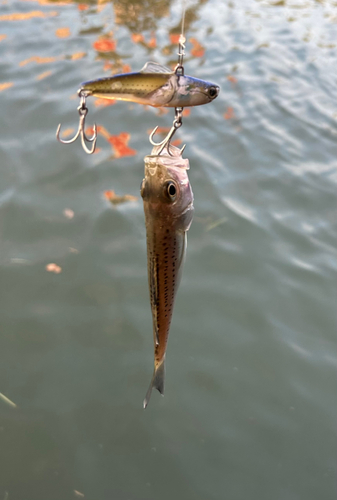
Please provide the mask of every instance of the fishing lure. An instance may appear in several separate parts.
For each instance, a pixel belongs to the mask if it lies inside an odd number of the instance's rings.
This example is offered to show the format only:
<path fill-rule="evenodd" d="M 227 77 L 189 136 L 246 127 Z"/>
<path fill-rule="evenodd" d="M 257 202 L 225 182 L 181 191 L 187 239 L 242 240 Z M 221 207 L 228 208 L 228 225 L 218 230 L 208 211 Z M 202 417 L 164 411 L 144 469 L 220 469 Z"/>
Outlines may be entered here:
<path fill-rule="evenodd" d="M 186 76 L 154 62 L 147 62 L 140 72 L 121 74 L 110 77 L 103 78 L 83 83 L 80 90 L 83 90 L 87 96 L 92 96 L 109 99 L 114 99 L 134 102 L 155 107 L 179 107 L 196 106 L 206 104 L 215 99 L 219 93 L 219 87 L 215 84 L 189 76 Z"/>
<path fill-rule="evenodd" d="M 86 101 L 87 97 L 91 96 L 135 102 L 156 107 L 173 107 L 176 111 L 174 126 L 169 133 L 169 137 L 164 140 L 168 145 L 173 135 L 182 122 L 181 116 L 183 108 L 189 106 L 196 106 L 206 104 L 214 100 L 219 95 L 220 87 L 216 84 L 185 75 L 183 64 L 185 38 L 181 35 L 179 42 L 178 63 L 174 71 L 153 62 L 147 62 L 140 72 L 122 74 L 90 81 L 84 82 L 78 92 L 80 99 L 80 106 L 77 108 L 80 116 L 79 126 L 76 134 L 72 139 L 65 141 L 60 138 L 61 123 L 57 129 L 56 136 L 59 141 L 66 144 L 72 143 L 80 136 L 83 149 L 89 154 L 94 153 L 97 137 L 97 126 L 93 128 L 93 137 L 87 137 L 85 133 L 85 118 L 88 112 Z M 156 145 L 152 140 L 157 128 L 152 133 L 150 137 L 152 144 Z M 86 146 L 86 142 L 92 143 L 91 150 Z"/>
<path fill-rule="evenodd" d="M 154 352 L 154 372 L 143 405 L 146 409 L 153 387 L 163 394 L 164 390 L 165 356 L 173 310 L 174 301 L 180 281 L 186 249 L 186 234 L 192 222 L 194 209 L 193 204 L 193 195 L 187 172 L 189 165 L 188 159 L 183 159 L 181 150 L 171 145 L 169 154 L 166 146 L 162 151 L 160 146 L 154 146 L 151 155 L 145 157 L 145 175 L 141 187 L 141 195 L 143 199 L 147 240 L 147 253 L 148 275 L 151 308 L 153 320 Z"/>

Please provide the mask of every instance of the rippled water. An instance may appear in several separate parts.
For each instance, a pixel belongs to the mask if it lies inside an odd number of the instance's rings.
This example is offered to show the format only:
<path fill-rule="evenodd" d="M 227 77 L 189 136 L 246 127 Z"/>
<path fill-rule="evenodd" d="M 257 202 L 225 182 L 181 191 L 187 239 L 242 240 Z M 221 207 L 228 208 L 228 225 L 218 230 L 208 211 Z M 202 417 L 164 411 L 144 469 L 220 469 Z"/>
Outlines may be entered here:
<path fill-rule="evenodd" d="M 155 393 L 146 412 L 141 407 L 153 367 L 152 325 L 147 286 L 144 216 L 139 192 L 144 156 L 151 151 L 146 135 L 156 125 L 170 127 L 174 111 L 165 114 L 135 104 L 119 103 L 106 107 L 89 100 L 88 124 L 99 123 L 98 153 L 87 157 L 79 143 L 64 147 L 55 140 L 56 125 L 61 122 L 67 136 L 77 125 L 77 89 L 81 82 L 118 71 L 139 70 L 148 59 L 169 65 L 177 59 L 172 34 L 180 32 L 181 2 L 62 2 L 3 1 L 0 10 L 1 125 L 0 216 L 0 392 L 17 406 L 0 397 L 0 500 L 126 499 L 331 500 L 336 498 L 336 216 L 337 150 L 336 67 L 337 3 L 333 1 L 201 1 L 188 4 L 186 73 L 221 84 L 221 95 L 211 105 L 193 109 L 176 136 L 187 144 L 186 153 L 191 165 L 190 177 L 195 197 L 195 218 L 188 235 L 188 253 L 175 309 L 168 350 L 165 399 Z M 137 201 L 111 206 L 104 193 L 109 190 L 138 197 Z"/>

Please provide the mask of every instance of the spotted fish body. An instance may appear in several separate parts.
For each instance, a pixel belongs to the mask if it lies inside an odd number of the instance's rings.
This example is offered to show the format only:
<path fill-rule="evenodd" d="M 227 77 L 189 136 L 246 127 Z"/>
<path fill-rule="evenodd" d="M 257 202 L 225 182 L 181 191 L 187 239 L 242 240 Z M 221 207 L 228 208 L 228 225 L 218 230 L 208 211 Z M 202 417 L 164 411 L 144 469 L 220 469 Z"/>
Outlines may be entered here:
<path fill-rule="evenodd" d="M 86 82 L 82 84 L 81 90 L 86 92 L 86 94 L 101 98 L 123 100 L 156 107 L 182 107 L 202 105 L 210 102 L 217 97 L 220 88 L 215 84 L 188 76 L 183 75 L 179 75 L 167 68 L 156 63 L 148 62 L 140 72 L 121 74 Z"/>
<path fill-rule="evenodd" d="M 150 293 L 150 300 L 153 320 L 154 350 L 154 373 L 143 406 L 146 408 L 154 386 L 162 395 L 164 390 L 164 366 L 167 343 L 173 311 L 174 302 L 181 276 L 183 263 L 186 250 L 186 234 L 191 224 L 194 210 L 193 205 L 193 195 L 187 173 L 189 166 L 189 161 L 182 158 L 180 150 L 171 145 L 170 150 L 173 157 L 169 156 L 166 149 L 158 156 L 158 147 L 154 148 L 151 155 L 145 157 L 145 177 L 142 183 L 141 192 L 143 199 L 145 217 L 147 240 L 148 277 Z"/>

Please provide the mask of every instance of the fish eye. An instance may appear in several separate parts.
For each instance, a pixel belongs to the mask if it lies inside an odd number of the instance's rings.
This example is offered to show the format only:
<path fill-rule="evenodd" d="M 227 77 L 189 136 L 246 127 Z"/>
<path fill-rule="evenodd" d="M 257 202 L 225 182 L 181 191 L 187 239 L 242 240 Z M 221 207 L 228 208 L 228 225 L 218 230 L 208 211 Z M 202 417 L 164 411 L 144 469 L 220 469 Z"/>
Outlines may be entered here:
<path fill-rule="evenodd" d="M 211 98 L 213 98 L 217 96 L 218 92 L 218 88 L 213 86 L 209 88 L 208 93 Z"/>
<path fill-rule="evenodd" d="M 177 193 L 177 189 L 175 183 L 172 181 L 168 181 L 166 184 L 165 189 L 165 193 L 171 201 L 174 201 L 176 198 Z"/>

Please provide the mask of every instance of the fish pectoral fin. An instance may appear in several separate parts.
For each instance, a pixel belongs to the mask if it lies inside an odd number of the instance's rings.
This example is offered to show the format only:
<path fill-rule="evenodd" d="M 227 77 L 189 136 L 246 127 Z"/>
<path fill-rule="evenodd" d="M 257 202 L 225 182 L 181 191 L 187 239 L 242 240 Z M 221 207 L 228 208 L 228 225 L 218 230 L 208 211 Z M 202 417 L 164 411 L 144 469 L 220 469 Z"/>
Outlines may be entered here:
<path fill-rule="evenodd" d="M 154 372 L 147 392 L 145 398 L 143 402 L 143 408 L 145 409 L 147 406 L 151 396 L 152 390 L 153 388 L 157 389 L 160 393 L 160 394 L 164 395 L 164 388 L 165 366 L 165 356 L 163 360 L 158 367 L 154 369 Z"/>
<path fill-rule="evenodd" d="M 184 231 L 183 234 L 183 242 L 181 250 L 180 258 L 179 263 L 179 268 L 181 268 L 184 262 L 186 254 L 187 244 L 187 231 Z"/>
<path fill-rule="evenodd" d="M 168 73 L 172 74 L 173 73 L 172 70 L 164 66 L 154 62 L 149 61 L 151 62 L 147 62 L 140 71 L 140 73 Z"/>
<path fill-rule="evenodd" d="M 155 340 L 156 346 L 159 346 L 159 335 L 158 328 L 159 327 L 155 326 Z"/>

